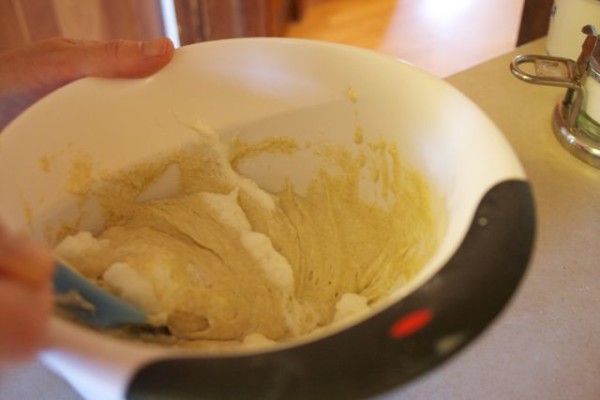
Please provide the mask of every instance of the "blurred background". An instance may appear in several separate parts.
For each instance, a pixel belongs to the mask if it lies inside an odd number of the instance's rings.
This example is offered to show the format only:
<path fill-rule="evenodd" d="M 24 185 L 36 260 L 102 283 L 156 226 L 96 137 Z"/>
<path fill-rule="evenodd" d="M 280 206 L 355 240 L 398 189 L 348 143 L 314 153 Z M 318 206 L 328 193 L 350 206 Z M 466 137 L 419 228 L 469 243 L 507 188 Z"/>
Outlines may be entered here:
<path fill-rule="evenodd" d="M 545 33 L 552 0 L 0 0 L 0 53 L 44 38 L 56 36 L 99 40 L 117 38 L 143 40 L 167 35 L 178 45 L 225 38 L 248 36 L 285 36 L 318 39 L 350 44 L 375 50 L 402 58 L 440 77 L 445 77 L 511 50 L 517 45 Z M 528 9 L 539 13 L 538 21 L 520 22 L 529 14 Z M 537 31 L 529 38 L 523 27 Z"/>

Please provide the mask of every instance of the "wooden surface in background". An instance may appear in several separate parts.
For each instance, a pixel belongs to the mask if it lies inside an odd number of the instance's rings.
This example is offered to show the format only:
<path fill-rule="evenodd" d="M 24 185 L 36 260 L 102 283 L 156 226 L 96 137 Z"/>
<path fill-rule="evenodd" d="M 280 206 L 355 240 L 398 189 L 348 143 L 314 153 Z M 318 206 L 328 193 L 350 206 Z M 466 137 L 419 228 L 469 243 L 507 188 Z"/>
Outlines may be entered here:
<path fill-rule="evenodd" d="M 404 59 L 439 76 L 447 76 L 514 49 L 522 14 L 524 19 L 522 30 L 531 29 L 534 25 L 527 11 L 537 11 L 537 20 L 548 23 L 549 17 L 548 4 L 553 0 L 462 0 L 458 2 L 437 0 L 175 0 L 182 44 L 229 37 L 250 36 L 289 36 L 334 41 L 372 49 Z M 141 40 L 164 35 L 159 0 L 0 0 L 0 52 L 46 37 L 61 35 L 84 39 L 102 39 L 121 38 Z M 544 34 L 547 27 L 538 28 L 536 35 Z M 537 2 L 545 2 L 544 10 L 536 7 Z M 519 41 L 530 40 L 520 35 Z"/>
<path fill-rule="evenodd" d="M 515 46 L 524 0 L 310 0 L 305 16 L 300 22 L 289 24 L 286 36 L 338 42 L 374 50 L 404 59 L 440 77 L 445 77 L 512 50 Z"/>

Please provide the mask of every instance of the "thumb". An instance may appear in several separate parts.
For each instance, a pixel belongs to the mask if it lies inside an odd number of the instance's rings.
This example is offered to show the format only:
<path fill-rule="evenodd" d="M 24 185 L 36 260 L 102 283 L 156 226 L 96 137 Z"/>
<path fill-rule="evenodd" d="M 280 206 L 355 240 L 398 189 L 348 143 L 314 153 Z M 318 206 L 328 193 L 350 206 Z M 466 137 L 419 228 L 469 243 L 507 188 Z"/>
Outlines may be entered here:
<path fill-rule="evenodd" d="M 63 84 L 84 77 L 135 78 L 144 77 L 156 72 L 164 66 L 171 60 L 174 50 L 172 42 L 167 37 L 145 42 L 118 40 L 102 42 L 96 41 L 85 41 L 60 38 L 56 38 L 40 42 L 35 46 L 33 60 L 36 70 L 34 75 L 42 77 L 51 85 L 59 82 Z"/>
<path fill-rule="evenodd" d="M 172 58 L 174 50 L 172 42 L 167 37 L 145 42 L 126 41 L 122 40 L 105 42 L 75 42 L 72 47 L 68 48 L 65 55 L 70 57 L 74 69 L 83 76 L 89 76 L 119 78 L 132 78 L 148 76 L 165 66 Z"/>

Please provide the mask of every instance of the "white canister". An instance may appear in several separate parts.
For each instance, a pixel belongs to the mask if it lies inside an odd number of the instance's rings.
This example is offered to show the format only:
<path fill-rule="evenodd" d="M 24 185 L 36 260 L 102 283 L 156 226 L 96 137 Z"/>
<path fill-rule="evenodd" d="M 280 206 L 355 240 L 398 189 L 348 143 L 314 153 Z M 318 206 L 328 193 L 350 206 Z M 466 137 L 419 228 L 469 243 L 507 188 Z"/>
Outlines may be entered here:
<path fill-rule="evenodd" d="M 546 49 L 549 55 L 568 58 L 576 60 L 581 52 L 581 46 L 585 38 L 581 28 L 586 25 L 593 25 L 600 30 L 600 0 L 555 0 L 550 17 L 550 23 L 547 40 Z"/>

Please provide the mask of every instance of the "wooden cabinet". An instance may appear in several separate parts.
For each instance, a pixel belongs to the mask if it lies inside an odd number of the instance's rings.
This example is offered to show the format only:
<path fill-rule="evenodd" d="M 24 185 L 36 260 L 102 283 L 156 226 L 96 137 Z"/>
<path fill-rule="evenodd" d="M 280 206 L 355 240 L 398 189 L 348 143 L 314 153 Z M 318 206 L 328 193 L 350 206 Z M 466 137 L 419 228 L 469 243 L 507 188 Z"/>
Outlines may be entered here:
<path fill-rule="evenodd" d="M 134 40 L 146 40 L 165 35 L 162 11 L 161 0 L 0 0 L 0 53 L 44 38 L 60 36 L 82 39 L 102 40 L 119 38 Z M 283 34 L 288 20 L 300 18 L 309 0 L 169 0 L 175 6 L 181 40 L 181 44 L 224 38 L 248 36 L 275 36 Z"/>
<path fill-rule="evenodd" d="M 56 36 L 63 36 L 81 39 L 103 40 L 120 38 L 135 40 L 143 40 L 155 38 L 164 35 L 160 0 L 0 0 L 0 52 L 8 50 L 45 38 Z"/>
<path fill-rule="evenodd" d="M 547 34 L 549 28 L 550 16 L 554 0 L 525 0 L 522 15 L 520 27 L 517 42 L 517 46 L 530 42 Z"/>
<path fill-rule="evenodd" d="M 300 18 L 306 6 L 306 0 L 174 0 L 179 26 L 181 44 L 187 44 L 201 41 L 237 37 L 260 36 L 278 36 L 283 34 L 288 20 Z"/>

